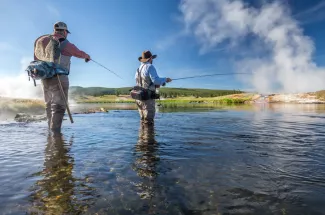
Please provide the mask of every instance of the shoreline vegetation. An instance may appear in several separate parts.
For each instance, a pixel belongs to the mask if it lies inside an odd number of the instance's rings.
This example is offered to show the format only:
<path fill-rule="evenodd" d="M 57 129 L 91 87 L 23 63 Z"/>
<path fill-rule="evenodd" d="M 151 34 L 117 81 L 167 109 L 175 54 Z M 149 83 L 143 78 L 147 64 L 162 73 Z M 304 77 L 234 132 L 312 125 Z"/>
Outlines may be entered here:
<path fill-rule="evenodd" d="M 224 104 L 228 105 L 260 103 L 293 103 L 302 104 L 306 103 L 310 104 L 315 103 L 313 104 L 325 103 L 325 90 L 321 91 L 295 94 L 275 94 L 265 95 L 257 93 L 250 93 L 239 90 L 196 89 L 194 88 L 169 88 L 165 87 L 159 89 L 159 94 L 161 95 L 161 99 L 156 101 L 162 105 L 205 105 Z M 91 87 L 87 88 L 79 87 L 71 87 L 71 92 L 70 97 L 77 103 L 134 103 L 134 101 L 129 95 L 129 91 L 132 87 L 114 88 Z"/>
<path fill-rule="evenodd" d="M 288 94 L 276 94 L 266 95 L 255 93 L 248 93 L 237 90 L 219 90 L 197 89 L 175 88 L 165 88 L 160 90 L 161 99 L 157 100 L 157 104 L 162 107 L 170 108 L 203 107 L 214 107 L 220 105 L 234 105 L 266 103 L 279 103 L 302 104 L 325 104 L 325 90 L 310 93 Z M 89 88 L 73 87 L 69 96 L 70 100 L 70 105 L 75 106 L 82 104 L 104 104 L 134 104 L 134 100 L 128 95 L 129 88 Z M 0 95 L 0 110 L 4 112 L 8 111 L 18 113 L 24 112 L 26 113 L 31 112 L 44 113 L 44 103 L 41 97 L 38 99 L 24 99 L 1 97 Z M 96 112 L 94 109 L 90 112 Z"/>
<path fill-rule="evenodd" d="M 165 107 L 175 107 L 198 106 L 213 106 L 219 104 L 231 105 L 236 104 L 244 104 L 252 100 L 253 94 L 231 94 L 231 95 L 215 97 L 193 97 L 193 96 L 169 98 L 163 98 L 156 100 L 159 105 Z M 107 95 L 103 96 L 96 97 L 92 96 L 87 96 L 77 97 L 73 100 L 78 104 L 133 104 L 134 100 L 127 95 L 121 95 L 117 96 L 111 95 Z"/>

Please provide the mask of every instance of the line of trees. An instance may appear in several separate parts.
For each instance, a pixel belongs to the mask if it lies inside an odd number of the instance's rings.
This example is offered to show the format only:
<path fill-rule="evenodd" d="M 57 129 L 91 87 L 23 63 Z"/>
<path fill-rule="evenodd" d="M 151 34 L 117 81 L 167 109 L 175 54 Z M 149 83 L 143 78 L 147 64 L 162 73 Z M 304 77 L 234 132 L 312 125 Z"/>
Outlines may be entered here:
<path fill-rule="evenodd" d="M 243 93 L 243 91 L 237 90 L 216 90 L 196 89 L 184 89 L 184 90 L 169 88 L 171 89 L 164 89 L 160 90 L 160 93 L 161 97 L 166 98 L 172 98 L 188 96 L 201 97 L 212 97 L 223 96 L 233 94 L 238 94 Z"/>
<path fill-rule="evenodd" d="M 232 94 L 236 94 L 243 93 L 243 91 L 239 90 L 222 90 L 204 89 L 200 89 L 178 88 L 161 88 L 160 87 L 159 92 L 162 98 L 172 98 L 188 96 L 201 97 L 212 97 L 223 96 Z M 129 95 L 131 88 L 132 87 L 114 88 L 92 87 L 85 88 L 81 87 L 71 87 L 70 94 L 70 96 L 74 97 L 77 96 L 94 96 L 115 95 L 117 96 L 122 95 Z"/>

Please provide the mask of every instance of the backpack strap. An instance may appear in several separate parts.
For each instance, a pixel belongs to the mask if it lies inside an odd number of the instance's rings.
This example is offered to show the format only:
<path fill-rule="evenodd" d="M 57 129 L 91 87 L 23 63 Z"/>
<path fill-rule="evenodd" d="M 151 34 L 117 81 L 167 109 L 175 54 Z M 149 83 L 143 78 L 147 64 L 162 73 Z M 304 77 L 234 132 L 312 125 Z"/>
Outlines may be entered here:
<path fill-rule="evenodd" d="M 68 40 L 64 38 L 61 38 L 57 41 L 59 41 L 59 45 L 58 48 L 60 52 L 59 62 L 60 64 L 62 52 L 68 43 L 69 41 Z"/>
<path fill-rule="evenodd" d="M 143 87 L 142 84 L 142 78 L 141 73 L 143 67 L 144 67 L 144 63 L 140 69 L 140 72 L 138 67 L 137 71 L 138 75 L 138 79 L 140 79 L 140 86 Z"/>
<path fill-rule="evenodd" d="M 69 41 L 67 40 L 68 39 L 63 38 L 59 39 L 60 44 L 59 47 L 60 51 L 61 51 L 65 48 Z"/>

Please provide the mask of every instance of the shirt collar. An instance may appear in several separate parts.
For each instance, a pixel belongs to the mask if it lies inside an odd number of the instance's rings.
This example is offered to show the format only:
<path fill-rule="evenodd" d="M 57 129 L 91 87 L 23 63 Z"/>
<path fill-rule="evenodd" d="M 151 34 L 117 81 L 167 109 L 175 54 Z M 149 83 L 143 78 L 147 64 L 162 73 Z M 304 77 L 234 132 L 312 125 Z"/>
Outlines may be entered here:
<path fill-rule="evenodd" d="M 149 62 L 141 62 L 141 64 L 152 64 Z"/>

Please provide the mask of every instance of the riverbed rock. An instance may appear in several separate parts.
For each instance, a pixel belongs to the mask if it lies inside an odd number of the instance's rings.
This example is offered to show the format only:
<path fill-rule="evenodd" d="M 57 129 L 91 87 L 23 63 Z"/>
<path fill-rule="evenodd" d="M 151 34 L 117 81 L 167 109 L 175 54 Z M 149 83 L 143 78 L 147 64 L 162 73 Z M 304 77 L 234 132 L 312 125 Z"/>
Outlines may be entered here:
<path fill-rule="evenodd" d="M 32 115 L 25 113 L 17 113 L 14 119 L 17 122 L 24 122 L 28 123 L 33 122 L 38 122 L 47 120 L 47 119 L 46 115 Z"/>
<path fill-rule="evenodd" d="M 108 112 L 108 110 L 104 108 L 100 108 L 100 111 L 103 112 Z"/>
<path fill-rule="evenodd" d="M 110 111 L 104 108 L 99 108 L 97 109 L 91 109 L 85 110 L 78 112 L 73 113 L 76 114 L 85 114 L 100 113 L 106 113 Z"/>

